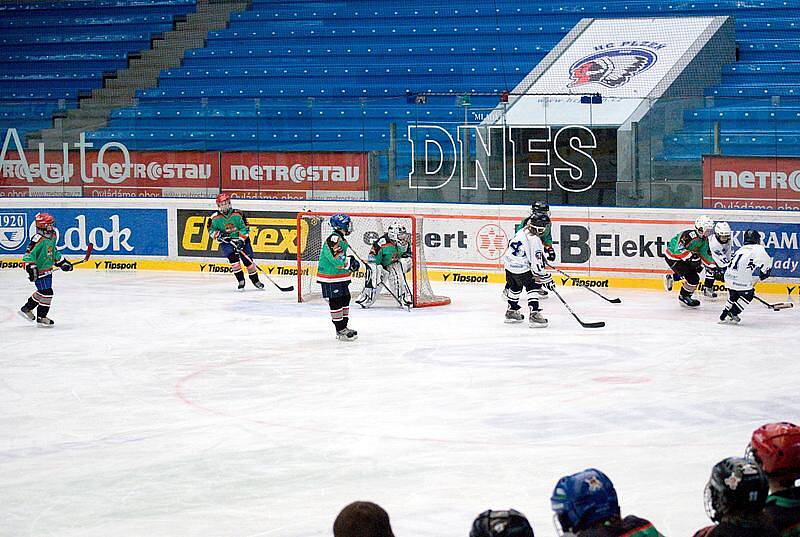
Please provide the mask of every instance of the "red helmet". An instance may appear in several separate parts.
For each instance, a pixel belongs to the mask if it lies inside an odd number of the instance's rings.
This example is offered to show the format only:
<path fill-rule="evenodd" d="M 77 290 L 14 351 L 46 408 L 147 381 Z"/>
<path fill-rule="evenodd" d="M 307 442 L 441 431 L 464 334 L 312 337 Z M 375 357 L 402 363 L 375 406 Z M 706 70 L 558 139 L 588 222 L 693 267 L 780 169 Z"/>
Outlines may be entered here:
<path fill-rule="evenodd" d="M 750 447 L 756 460 L 761 466 L 767 475 L 771 477 L 782 476 L 800 475 L 800 427 L 792 423 L 786 422 L 765 424 L 753 432 L 751 440 Z"/>
<path fill-rule="evenodd" d="M 217 205 L 224 201 L 230 202 L 231 200 L 231 195 L 226 192 L 222 192 L 216 196 L 216 201 Z"/>
<path fill-rule="evenodd" d="M 52 227 L 55 223 L 55 218 L 51 214 L 47 213 L 37 213 L 35 216 L 35 224 L 38 229 L 45 229 L 49 226 Z"/>

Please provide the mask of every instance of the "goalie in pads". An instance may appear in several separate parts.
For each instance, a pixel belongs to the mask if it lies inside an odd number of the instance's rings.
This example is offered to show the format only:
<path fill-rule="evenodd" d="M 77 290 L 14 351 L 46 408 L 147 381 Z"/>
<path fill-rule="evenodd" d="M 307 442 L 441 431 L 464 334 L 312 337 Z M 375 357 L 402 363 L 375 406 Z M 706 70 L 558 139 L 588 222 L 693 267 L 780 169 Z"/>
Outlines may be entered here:
<path fill-rule="evenodd" d="M 394 221 L 388 227 L 387 232 L 376 240 L 373 244 L 368 257 L 364 290 L 356 301 L 363 308 L 369 308 L 374 304 L 380 293 L 381 287 L 384 287 L 399 300 L 402 306 L 410 308 L 414 301 L 404 273 L 410 272 L 412 267 L 411 250 L 408 233 L 404 225 Z"/>

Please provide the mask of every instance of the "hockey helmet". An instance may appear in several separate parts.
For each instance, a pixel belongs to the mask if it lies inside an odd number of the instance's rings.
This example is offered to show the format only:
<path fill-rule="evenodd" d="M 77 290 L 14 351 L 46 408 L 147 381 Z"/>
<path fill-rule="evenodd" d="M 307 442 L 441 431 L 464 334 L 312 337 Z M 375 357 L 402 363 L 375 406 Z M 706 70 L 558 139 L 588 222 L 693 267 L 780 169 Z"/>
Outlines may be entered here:
<path fill-rule="evenodd" d="M 216 203 L 221 212 L 228 212 L 231 208 L 231 201 L 232 197 L 230 193 L 222 192 L 216 196 Z"/>
<path fill-rule="evenodd" d="M 54 225 L 55 227 L 55 218 L 51 214 L 47 213 L 37 213 L 35 216 L 35 226 L 38 232 L 43 235 L 47 237 L 52 237 L 55 232 Z"/>
<path fill-rule="evenodd" d="M 406 228 L 403 224 L 395 221 L 390 224 L 387 229 L 387 234 L 390 239 L 395 242 L 400 241 L 404 242 L 407 240 L 408 236 Z"/>
<path fill-rule="evenodd" d="M 714 223 L 707 215 L 702 215 L 696 219 L 694 225 L 696 230 L 700 235 L 704 237 L 708 237 L 712 232 L 714 227 Z"/>
<path fill-rule="evenodd" d="M 719 221 L 714 226 L 714 234 L 719 242 L 723 244 L 727 244 L 730 240 L 731 236 L 731 229 L 728 223 L 723 221 Z"/>
<path fill-rule="evenodd" d="M 518 511 L 513 509 L 507 510 L 488 510 L 481 513 L 474 521 L 470 532 L 469 537 L 534 537 L 534 533 L 532 527 L 526 517 Z"/>
<path fill-rule="evenodd" d="M 578 473 L 561 478 L 556 485 L 551 498 L 551 506 L 554 512 L 558 530 L 573 533 L 583 530 L 601 521 L 621 516 L 616 491 L 610 479 L 602 472 L 596 469 L 590 468 Z"/>
<path fill-rule="evenodd" d="M 330 217 L 329 222 L 331 226 L 334 230 L 342 232 L 345 235 L 349 235 L 352 231 L 352 221 L 349 215 L 341 213 L 339 213 Z"/>
<path fill-rule="evenodd" d="M 800 427 L 792 423 L 786 422 L 764 424 L 753 432 L 748 450 L 768 477 L 783 477 L 794 478 L 800 475 Z"/>
<path fill-rule="evenodd" d="M 743 239 L 743 244 L 761 244 L 761 237 L 760 233 L 756 230 L 752 229 L 749 229 L 745 231 Z"/>
<path fill-rule="evenodd" d="M 548 215 L 544 213 L 533 213 L 529 218 L 526 225 L 529 230 L 533 233 L 537 235 L 542 236 L 550 223 L 550 219 Z"/>
<path fill-rule="evenodd" d="M 545 202 L 541 202 L 537 201 L 531 205 L 531 214 L 542 213 L 549 215 L 550 213 L 550 209 L 549 205 Z"/>
<path fill-rule="evenodd" d="M 767 477 L 758 465 L 753 461 L 739 457 L 729 457 L 719 462 L 713 467 L 711 475 L 705 489 L 705 501 L 707 514 L 711 520 L 718 522 L 728 516 L 738 516 L 758 513 L 762 510 L 766 502 L 769 488 Z"/>

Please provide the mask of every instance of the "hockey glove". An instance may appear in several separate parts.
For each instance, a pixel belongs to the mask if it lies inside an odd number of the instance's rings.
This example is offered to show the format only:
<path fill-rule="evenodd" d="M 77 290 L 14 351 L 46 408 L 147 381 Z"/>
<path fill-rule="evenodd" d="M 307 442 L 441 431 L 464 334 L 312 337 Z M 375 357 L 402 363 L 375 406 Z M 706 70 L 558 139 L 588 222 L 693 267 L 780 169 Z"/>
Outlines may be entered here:
<path fill-rule="evenodd" d="M 547 249 L 546 259 L 550 262 L 554 262 L 556 259 L 556 254 L 554 249 L 552 248 L 548 248 L 550 249 Z"/>
<path fill-rule="evenodd" d="M 759 279 L 762 281 L 770 277 L 771 271 L 771 269 L 766 269 L 766 271 L 761 271 L 763 270 L 759 269 L 758 274 Z"/>
<path fill-rule="evenodd" d="M 73 270 L 73 266 L 72 265 L 68 260 L 64 259 L 61 260 L 61 261 L 57 263 L 60 269 L 65 272 L 68 272 Z"/>
<path fill-rule="evenodd" d="M 29 281 L 34 282 L 38 277 L 39 272 L 37 266 L 31 262 L 30 264 L 26 264 L 25 269 L 28 274 Z"/>
<path fill-rule="evenodd" d="M 234 237 L 236 238 L 231 238 L 230 237 L 229 242 L 235 249 L 240 250 L 244 247 L 245 241 L 243 238 L 239 237 Z"/>
<path fill-rule="evenodd" d="M 231 239 L 232 238 L 227 235 L 220 232 L 216 234 L 216 240 L 220 243 L 225 243 L 229 244 L 231 243 Z"/>
<path fill-rule="evenodd" d="M 539 278 L 538 277 L 538 282 L 545 288 L 549 290 L 554 290 L 555 286 L 552 275 L 548 274 Z"/>
<path fill-rule="evenodd" d="M 350 256 L 349 259 L 349 271 L 353 273 L 357 272 L 360 268 L 361 264 L 360 263 L 354 256 Z"/>

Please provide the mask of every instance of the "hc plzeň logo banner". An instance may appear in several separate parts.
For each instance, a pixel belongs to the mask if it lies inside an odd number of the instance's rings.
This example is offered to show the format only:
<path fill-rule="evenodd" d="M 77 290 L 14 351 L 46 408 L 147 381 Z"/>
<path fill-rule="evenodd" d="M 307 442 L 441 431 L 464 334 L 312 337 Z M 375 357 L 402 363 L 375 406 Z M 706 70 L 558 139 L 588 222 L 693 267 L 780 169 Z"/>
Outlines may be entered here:
<path fill-rule="evenodd" d="M 297 247 L 297 221 L 295 212 L 261 211 L 243 211 L 249 227 L 249 235 L 255 257 L 259 259 L 290 260 L 296 259 Z M 183 257 L 220 257 L 218 242 L 211 239 L 208 233 L 208 227 L 213 209 L 178 209 L 177 216 L 178 256 Z M 306 222 L 301 220 L 301 249 L 305 249 L 308 234 Z"/>
<path fill-rule="evenodd" d="M 25 213 L 3 212 L 0 215 L 0 251 L 15 251 L 25 244 L 26 240 L 27 220 L 27 216 Z"/>
<path fill-rule="evenodd" d="M 167 229 L 167 209 L 96 209 L 64 208 L 57 209 L 41 208 L 33 209 L 25 208 L 13 210 L 0 210 L 0 253 L 23 255 L 29 241 L 36 233 L 35 222 L 35 215 L 40 212 L 51 213 L 56 218 L 57 237 L 56 246 L 65 254 L 83 254 L 89 242 L 93 243 L 95 255 L 124 256 L 168 256 Z"/>
<path fill-rule="evenodd" d="M 650 69 L 657 61 L 657 53 L 645 49 L 628 47 L 600 51 L 584 57 L 572 64 L 569 69 L 569 74 L 572 81 L 568 84 L 570 88 L 592 83 L 596 83 L 609 88 L 618 88 L 628 83 L 633 77 Z"/>

